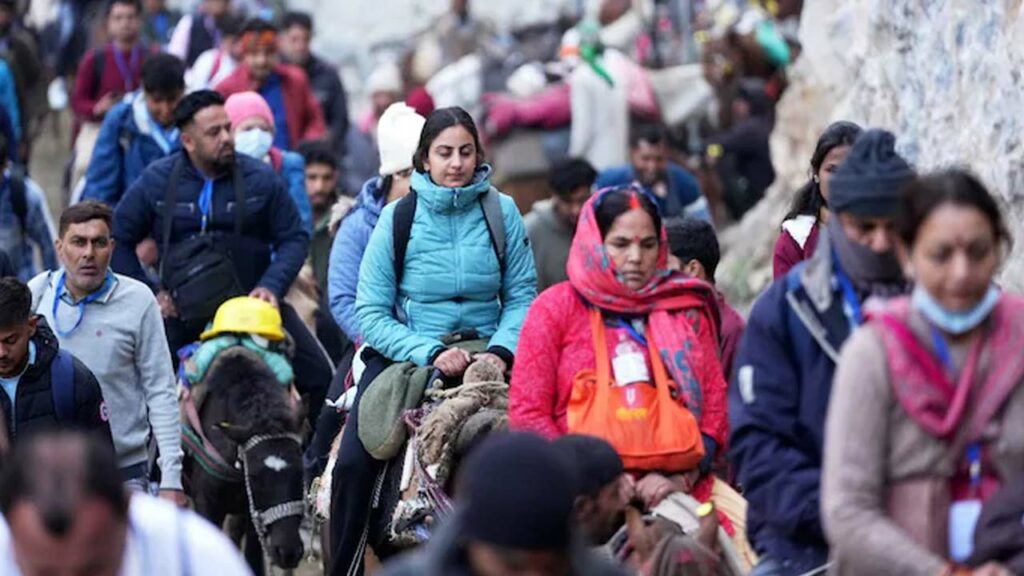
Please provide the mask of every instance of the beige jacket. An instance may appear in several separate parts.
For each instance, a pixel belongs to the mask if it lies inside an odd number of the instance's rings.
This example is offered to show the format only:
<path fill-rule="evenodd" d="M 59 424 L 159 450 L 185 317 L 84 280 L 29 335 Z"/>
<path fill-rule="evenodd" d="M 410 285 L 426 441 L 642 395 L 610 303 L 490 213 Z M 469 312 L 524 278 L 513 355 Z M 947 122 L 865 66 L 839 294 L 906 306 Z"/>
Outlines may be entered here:
<path fill-rule="evenodd" d="M 833 574 L 924 576 L 937 576 L 945 564 L 946 538 L 933 539 L 930 546 L 911 535 L 900 526 L 927 525 L 929 518 L 946 518 L 949 497 L 945 490 L 961 454 L 950 454 L 947 445 L 928 434 L 909 418 L 893 393 L 883 343 L 873 327 L 856 330 L 843 349 L 835 377 L 826 427 L 822 489 L 822 511 L 826 534 L 832 546 Z M 992 424 L 986 432 L 992 462 L 1001 478 L 1013 477 L 1024 468 L 1024 386 L 1020 386 L 1007 400 L 1001 422 Z M 911 314 L 911 330 L 930 348 L 927 327 L 922 317 Z M 887 516 L 888 501 L 895 496 L 902 500 L 899 507 L 904 513 L 898 524 Z M 950 349 L 958 371 L 967 358 L 967 345 L 955 345 Z M 931 484 L 931 491 L 918 485 L 906 491 L 910 482 Z M 975 398 L 970 400 L 968 411 L 972 411 Z M 933 523 L 944 531 L 946 525 Z"/>

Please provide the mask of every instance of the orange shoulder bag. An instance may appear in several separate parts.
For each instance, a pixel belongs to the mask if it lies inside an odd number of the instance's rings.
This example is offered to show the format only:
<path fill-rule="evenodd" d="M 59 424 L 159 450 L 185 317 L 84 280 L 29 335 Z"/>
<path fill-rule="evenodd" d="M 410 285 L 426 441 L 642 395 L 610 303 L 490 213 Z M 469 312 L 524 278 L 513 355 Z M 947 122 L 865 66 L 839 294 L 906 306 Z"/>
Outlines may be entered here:
<path fill-rule="evenodd" d="M 574 378 L 567 414 L 569 432 L 599 437 L 611 443 L 620 455 L 627 470 L 681 472 L 695 468 L 704 456 L 703 442 L 696 418 L 682 403 L 672 398 L 668 374 L 648 329 L 648 348 L 654 375 L 654 386 L 643 382 L 620 386 L 613 382 L 604 322 L 598 308 L 589 310 L 597 370 L 582 370 Z"/>

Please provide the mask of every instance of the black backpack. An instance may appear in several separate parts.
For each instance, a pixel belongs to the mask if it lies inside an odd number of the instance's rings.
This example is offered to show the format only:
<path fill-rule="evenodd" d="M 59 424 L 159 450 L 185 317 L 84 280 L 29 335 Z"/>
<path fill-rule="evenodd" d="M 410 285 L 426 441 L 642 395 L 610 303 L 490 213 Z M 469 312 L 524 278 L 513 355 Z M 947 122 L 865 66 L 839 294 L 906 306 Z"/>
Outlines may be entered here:
<path fill-rule="evenodd" d="M 396 288 L 400 285 L 403 277 L 406 251 L 411 234 L 413 219 L 416 211 L 417 195 L 415 191 L 411 191 L 405 197 L 398 201 L 393 216 L 393 232 L 394 266 L 396 281 Z M 505 229 L 500 199 L 500 193 L 492 188 L 478 198 L 498 262 L 503 276 L 505 269 L 506 245 Z"/>

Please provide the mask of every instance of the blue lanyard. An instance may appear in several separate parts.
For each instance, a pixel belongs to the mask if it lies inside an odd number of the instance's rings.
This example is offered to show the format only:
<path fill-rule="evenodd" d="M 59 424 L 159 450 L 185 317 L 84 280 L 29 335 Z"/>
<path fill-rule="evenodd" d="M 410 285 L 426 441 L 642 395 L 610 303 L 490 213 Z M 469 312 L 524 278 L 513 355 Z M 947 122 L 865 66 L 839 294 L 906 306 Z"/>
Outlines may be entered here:
<path fill-rule="evenodd" d="M 126 93 L 134 90 L 134 78 L 133 71 L 138 67 L 141 56 L 141 51 L 137 45 L 132 48 L 129 62 L 125 63 L 122 53 L 115 44 L 112 49 L 115 62 L 123 79 Z"/>
<path fill-rule="evenodd" d="M 648 348 L 648 343 L 646 338 L 638 332 L 632 324 L 619 317 L 618 321 L 618 325 L 629 333 L 630 337 L 643 346 L 645 350 Z"/>
<path fill-rule="evenodd" d="M 969 444 L 966 449 L 966 454 L 972 495 L 976 496 L 981 483 L 981 443 L 976 441 Z M 947 375 L 952 383 L 955 373 L 955 368 L 950 350 L 941 333 L 936 327 L 932 326 L 930 332 L 936 355 L 946 371 Z"/>
<path fill-rule="evenodd" d="M 177 142 L 179 137 L 179 131 L 177 127 L 170 130 L 163 129 L 158 123 L 154 121 L 151 115 L 147 114 L 153 136 L 153 138 L 165 154 L 169 154 L 171 151 L 172 144 Z"/>
<path fill-rule="evenodd" d="M 64 338 L 68 337 L 76 330 L 77 330 L 83 321 L 86 305 L 99 299 L 110 289 L 114 279 L 110 271 L 108 270 L 104 283 L 98 290 L 93 293 L 88 295 L 78 302 L 78 318 L 70 330 L 65 331 L 60 328 L 58 315 L 58 311 L 61 295 L 65 288 L 66 273 L 62 272 L 59 278 L 55 291 L 51 313 L 53 320 L 53 327 L 60 337 Z"/>
<path fill-rule="evenodd" d="M 864 320 L 861 303 L 853 287 L 852 283 L 845 273 L 836 265 L 834 272 L 837 280 L 843 293 L 843 296 L 849 311 L 850 320 L 856 328 L 864 324 Z"/>
<path fill-rule="evenodd" d="M 205 233 L 208 225 L 208 221 L 212 211 L 213 180 L 205 179 L 204 184 L 199 197 L 198 203 L 201 214 L 201 232 Z"/>

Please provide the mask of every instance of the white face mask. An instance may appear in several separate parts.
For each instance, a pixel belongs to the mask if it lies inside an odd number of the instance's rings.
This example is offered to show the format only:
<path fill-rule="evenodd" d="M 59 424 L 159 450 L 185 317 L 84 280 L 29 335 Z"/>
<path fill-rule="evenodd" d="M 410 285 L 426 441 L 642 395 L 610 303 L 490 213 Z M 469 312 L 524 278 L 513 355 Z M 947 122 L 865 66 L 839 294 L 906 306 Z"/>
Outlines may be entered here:
<path fill-rule="evenodd" d="M 268 153 L 273 143 L 273 136 L 270 132 L 257 128 L 253 128 L 239 133 L 235 136 L 235 148 L 236 152 L 262 160 Z"/>

